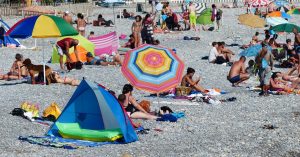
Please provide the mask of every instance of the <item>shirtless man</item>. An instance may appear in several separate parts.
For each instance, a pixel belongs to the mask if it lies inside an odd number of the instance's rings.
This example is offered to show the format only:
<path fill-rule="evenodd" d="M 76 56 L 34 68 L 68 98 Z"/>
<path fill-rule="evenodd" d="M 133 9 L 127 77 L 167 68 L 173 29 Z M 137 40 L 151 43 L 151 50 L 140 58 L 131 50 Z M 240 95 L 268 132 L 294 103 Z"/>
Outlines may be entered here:
<path fill-rule="evenodd" d="M 197 19 L 196 14 L 196 10 L 195 6 L 191 0 L 189 4 L 189 10 L 188 8 L 189 12 L 190 26 L 190 27 L 194 29 L 194 31 L 198 31 L 196 29 L 196 17 Z"/>
<path fill-rule="evenodd" d="M 183 76 L 181 84 L 181 86 L 188 87 L 190 87 L 200 92 L 205 93 L 205 89 L 199 85 L 197 84 L 200 82 L 200 78 L 199 77 L 196 81 L 192 80 L 194 79 L 192 78 L 195 72 L 196 71 L 192 68 L 188 67 L 187 72 L 187 74 Z"/>
<path fill-rule="evenodd" d="M 77 22 L 77 29 L 79 33 L 83 36 L 85 36 L 85 29 L 87 22 L 84 20 L 84 16 L 80 13 L 76 16 L 78 17 Z"/>
<path fill-rule="evenodd" d="M 293 30 L 294 36 L 295 34 L 294 47 L 295 51 L 298 56 L 299 59 L 297 60 L 299 61 L 298 66 L 298 74 L 300 77 L 300 35 L 297 29 L 295 27 Z"/>
<path fill-rule="evenodd" d="M 68 23 L 72 25 L 72 18 L 69 14 L 69 11 L 65 11 L 67 12 L 64 12 L 63 19 Z"/>
<path fill-rule="evenodd" d="M 76 39 L 69 38 L 65 38 L 61 40 L 56 43 L 57 48 L 58 52 L 58 53 L 60 56 L 60 66 L 62 70 L 64 70 L 63 61 L 63 55 L 66 55 L 67 57 L 67 61 L 70 62 L 75 62 L 73 61 L 72 61 L 70 57 L 69 50 L 71 47 L 74 47 L 74 51 L 77 61 L 80 61 L 78 56 L 77 47 L 78 43 L 79 45 L 79 41 Z"/>
<path fill-rule="evenodd" d="M 238 86 L 238 84 L 250 78 L 249 74 L 247 73 L 245 69 L 246 69 L 245 66 L 246 57 L 245 56 L 241 56 L 239 60 L 239 61 L 234 62 L 230 69 L 229 74 L 227 78 L 232 84 L 232 86 Z"/>

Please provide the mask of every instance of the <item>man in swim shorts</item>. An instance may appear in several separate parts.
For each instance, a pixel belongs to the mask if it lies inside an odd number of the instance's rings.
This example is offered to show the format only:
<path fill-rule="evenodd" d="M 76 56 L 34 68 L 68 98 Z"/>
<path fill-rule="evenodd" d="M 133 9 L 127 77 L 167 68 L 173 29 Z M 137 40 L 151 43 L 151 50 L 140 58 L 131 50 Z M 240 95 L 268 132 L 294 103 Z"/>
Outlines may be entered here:
<path fill-rule="evenodd" d="M 232 82 L 232 86 L 236 86 L 240 83 L 248 79 L 249 79 L 250 76 L 249 75 L 246 71 L 245 64 L 244 64 L 246 60 L 246 57 L 245 56 L 241 56 L 239 60 L 239 61 L 234 62 L 233 65 L 232 65 L 228 75 L 227 78 L 228 79 L 231 84 Z"/>
<path fill-rule="evenodd" d="M 60 56 L 60 66 L 62 70 L 64 70 L 63 61 L 63 55 L 66 55 L 67 57 L 67 62 L 76 62 L 76 61 L 72 61 L 72 60 L 69 53 L 69 49 L 73 47 L 74 47 L 74 51 L 77 61 L 79 61 L 80 61 L 78 56 L 77 47 L 79 43 L 80 42 L 76 39 L 70 38 L 65 38 L 61 40 L 56 43 L 57 48 L 58 52 L 58 53 Z"/>
<path fill-rule="evenodd" d="M 190 1 L 189 6 L 189 12 L 190 24 L 191 28 L 193 28 L 196 32 L 196 11 L 194 10 L 196 10 L 195 6 L 192 1 Z"/>

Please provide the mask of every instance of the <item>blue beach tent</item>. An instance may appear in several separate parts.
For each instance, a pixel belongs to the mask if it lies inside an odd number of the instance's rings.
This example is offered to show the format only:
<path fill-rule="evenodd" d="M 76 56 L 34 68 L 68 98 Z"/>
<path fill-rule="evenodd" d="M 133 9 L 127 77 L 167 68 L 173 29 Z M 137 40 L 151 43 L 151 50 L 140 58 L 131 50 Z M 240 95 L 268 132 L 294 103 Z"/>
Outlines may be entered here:
<path fill-rule="evenodd" d="M 106 90 L 95 83 L 90 82 L 86 80 L 82 80 L 80 84 L 77 88 L 73 95 L 60 115 L 55 123 L 51 127 L 47 133 L 47 135 L 66 138 L 84 140 L 100 142 L 107 142 L 120 141 L 123 143 L 128 143 L 133 142 L 138 140 L 137 135 L 127 114 L 114 95 L 113 95 Z"/>
<path fill-rule="evenodd" d="M 0 26 L 4 28 L 4 41 L 0 40 L 0 45 L 4 44 L 2 45 L 6 46 L 10 44 L 15 44 L 16 46 L 20 46 L 20 42 L 19 41 L 15 39 L 5 35 L 5 34 L 10 28 L 1 18 L 0 21 Z"/>

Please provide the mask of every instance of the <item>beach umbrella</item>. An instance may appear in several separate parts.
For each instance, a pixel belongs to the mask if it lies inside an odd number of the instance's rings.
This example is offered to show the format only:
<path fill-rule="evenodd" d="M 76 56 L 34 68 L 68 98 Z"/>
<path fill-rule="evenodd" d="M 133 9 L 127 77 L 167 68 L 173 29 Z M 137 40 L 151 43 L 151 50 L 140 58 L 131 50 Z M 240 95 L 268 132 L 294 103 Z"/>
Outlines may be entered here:
<path fill-rule="evenodd" d="M 293 9 L 289 11 L 288 10 L 288 14 L 296 14 L 300 15 L 300 8 L 297 8 Z"/>
<path fill-rule="evenodd" d="M 300 27 L 294 24 L 290 23 L 286 23 L 284 24 L 276 25 L 276 26 L 269 28 L 272 30 L 276 32 L 285 32 L 289 33 L 293 32 L 294 27 L 295 28 L 299 31 L 297 32 L 300 32 Z"/>
<path fill-rule="evenodd" d="M 268 0 L 250 0 L 249 3 L 252 7 L 265 7 L 269 5 L 270 1 Z"/>
<path fill-rule="evenodd" d="M 266 23 L 267 22 L 263 21 L 265 20 L 256 15 L 250 14 L 243 14 L 239 16 L 238 20 L 239 20 L 241 24 L 249 26 L 255 28 L 261 28 L 265 27 Z"/>
<path fill-rule="evenodd" d="M 290 15 L 284 12 L 276 11 L 274 11 L 272 12 L 268 14 L 267 13 L 267 17 L 281 17 L 285 19 L 289 19 L 292 17 Z"/>
<path fill-rule="evenodd" d="M 138 89 L 143 90 L 154 93 L 158 93 L 167 91 L 172 88 L 176 87 L 181 81 L 182 77 L 184 68 L 184 64 L 173 51 L 167 48 L 151 45 L 146 44 L 139 47 L 129 51 L 126 53 L 123 64 L 121 70 L 123 74 L 127 79 L 130 83 Z"/>
<path fill-rule="evenodd" d="M 65 36 L 69 36 L 78 35 L 78 34 L 77 30 L 63 19 L 59 17 L 51 15 L 36 15 L 38 16 L 33 16 L 26 18 L 23 19 L 19 21 L 13 26 L 8 30 L 9 31 L 5 34 L 11 36 L 9 37 L 24 39 L 29 37 L 36 38 L 53 38 Z M 43 52 L 43 58 L 44 72 L 45 70 L 45 65 L 44 50 Z M 45 76 L 45 72 L 44 75 L 44 83 L 46 83 Z"/>
<path fill-rule="evenodd" d="M 249 57 L 257 56 L 257 55 L 260 51 L 262 48 L 261 44 L 258 44 L 254 45 L 246 49 L 239 54 L 240 56 L 244 56 Z M 273 49 L 269 46 L 267 46 L 268 50 L 270 51 Z"/>
<path fill-rule="evenodd" d="M 202 24 L 204 25 L 213 24 L 212 20 L 211 22 L 212 10 L 210 9 L 211 8 L 207 9 L 200 14 L 197 18 L 196 22 L 198 23 L 196 24 Z"/>
<path fill-rule="evenodd" d="M 290 4 L 288 1 L 284 0 L 275 0 L 273 3 L 278 7 L 282 7 L 286 6 Z"/>
<path fill-rule="evenodd" d="M 289 23 L 289 22 L 281 17 L 267 17 L 266 20 L 267 23 L 272 26 L 275 26 L 280 24 Z"/>

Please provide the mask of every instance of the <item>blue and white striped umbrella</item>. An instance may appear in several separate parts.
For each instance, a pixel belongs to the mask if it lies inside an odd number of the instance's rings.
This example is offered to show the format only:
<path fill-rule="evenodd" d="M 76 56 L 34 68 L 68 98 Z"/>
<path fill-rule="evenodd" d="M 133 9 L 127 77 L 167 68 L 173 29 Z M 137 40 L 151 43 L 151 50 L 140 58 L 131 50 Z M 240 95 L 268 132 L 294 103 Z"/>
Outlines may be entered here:
<path fill-rule="evenodd" d="M 274 4 L 278 7 L 282 7 L 290 4 L 288 1 L 284 0 L 278 0 L 274 1 Z"/>

